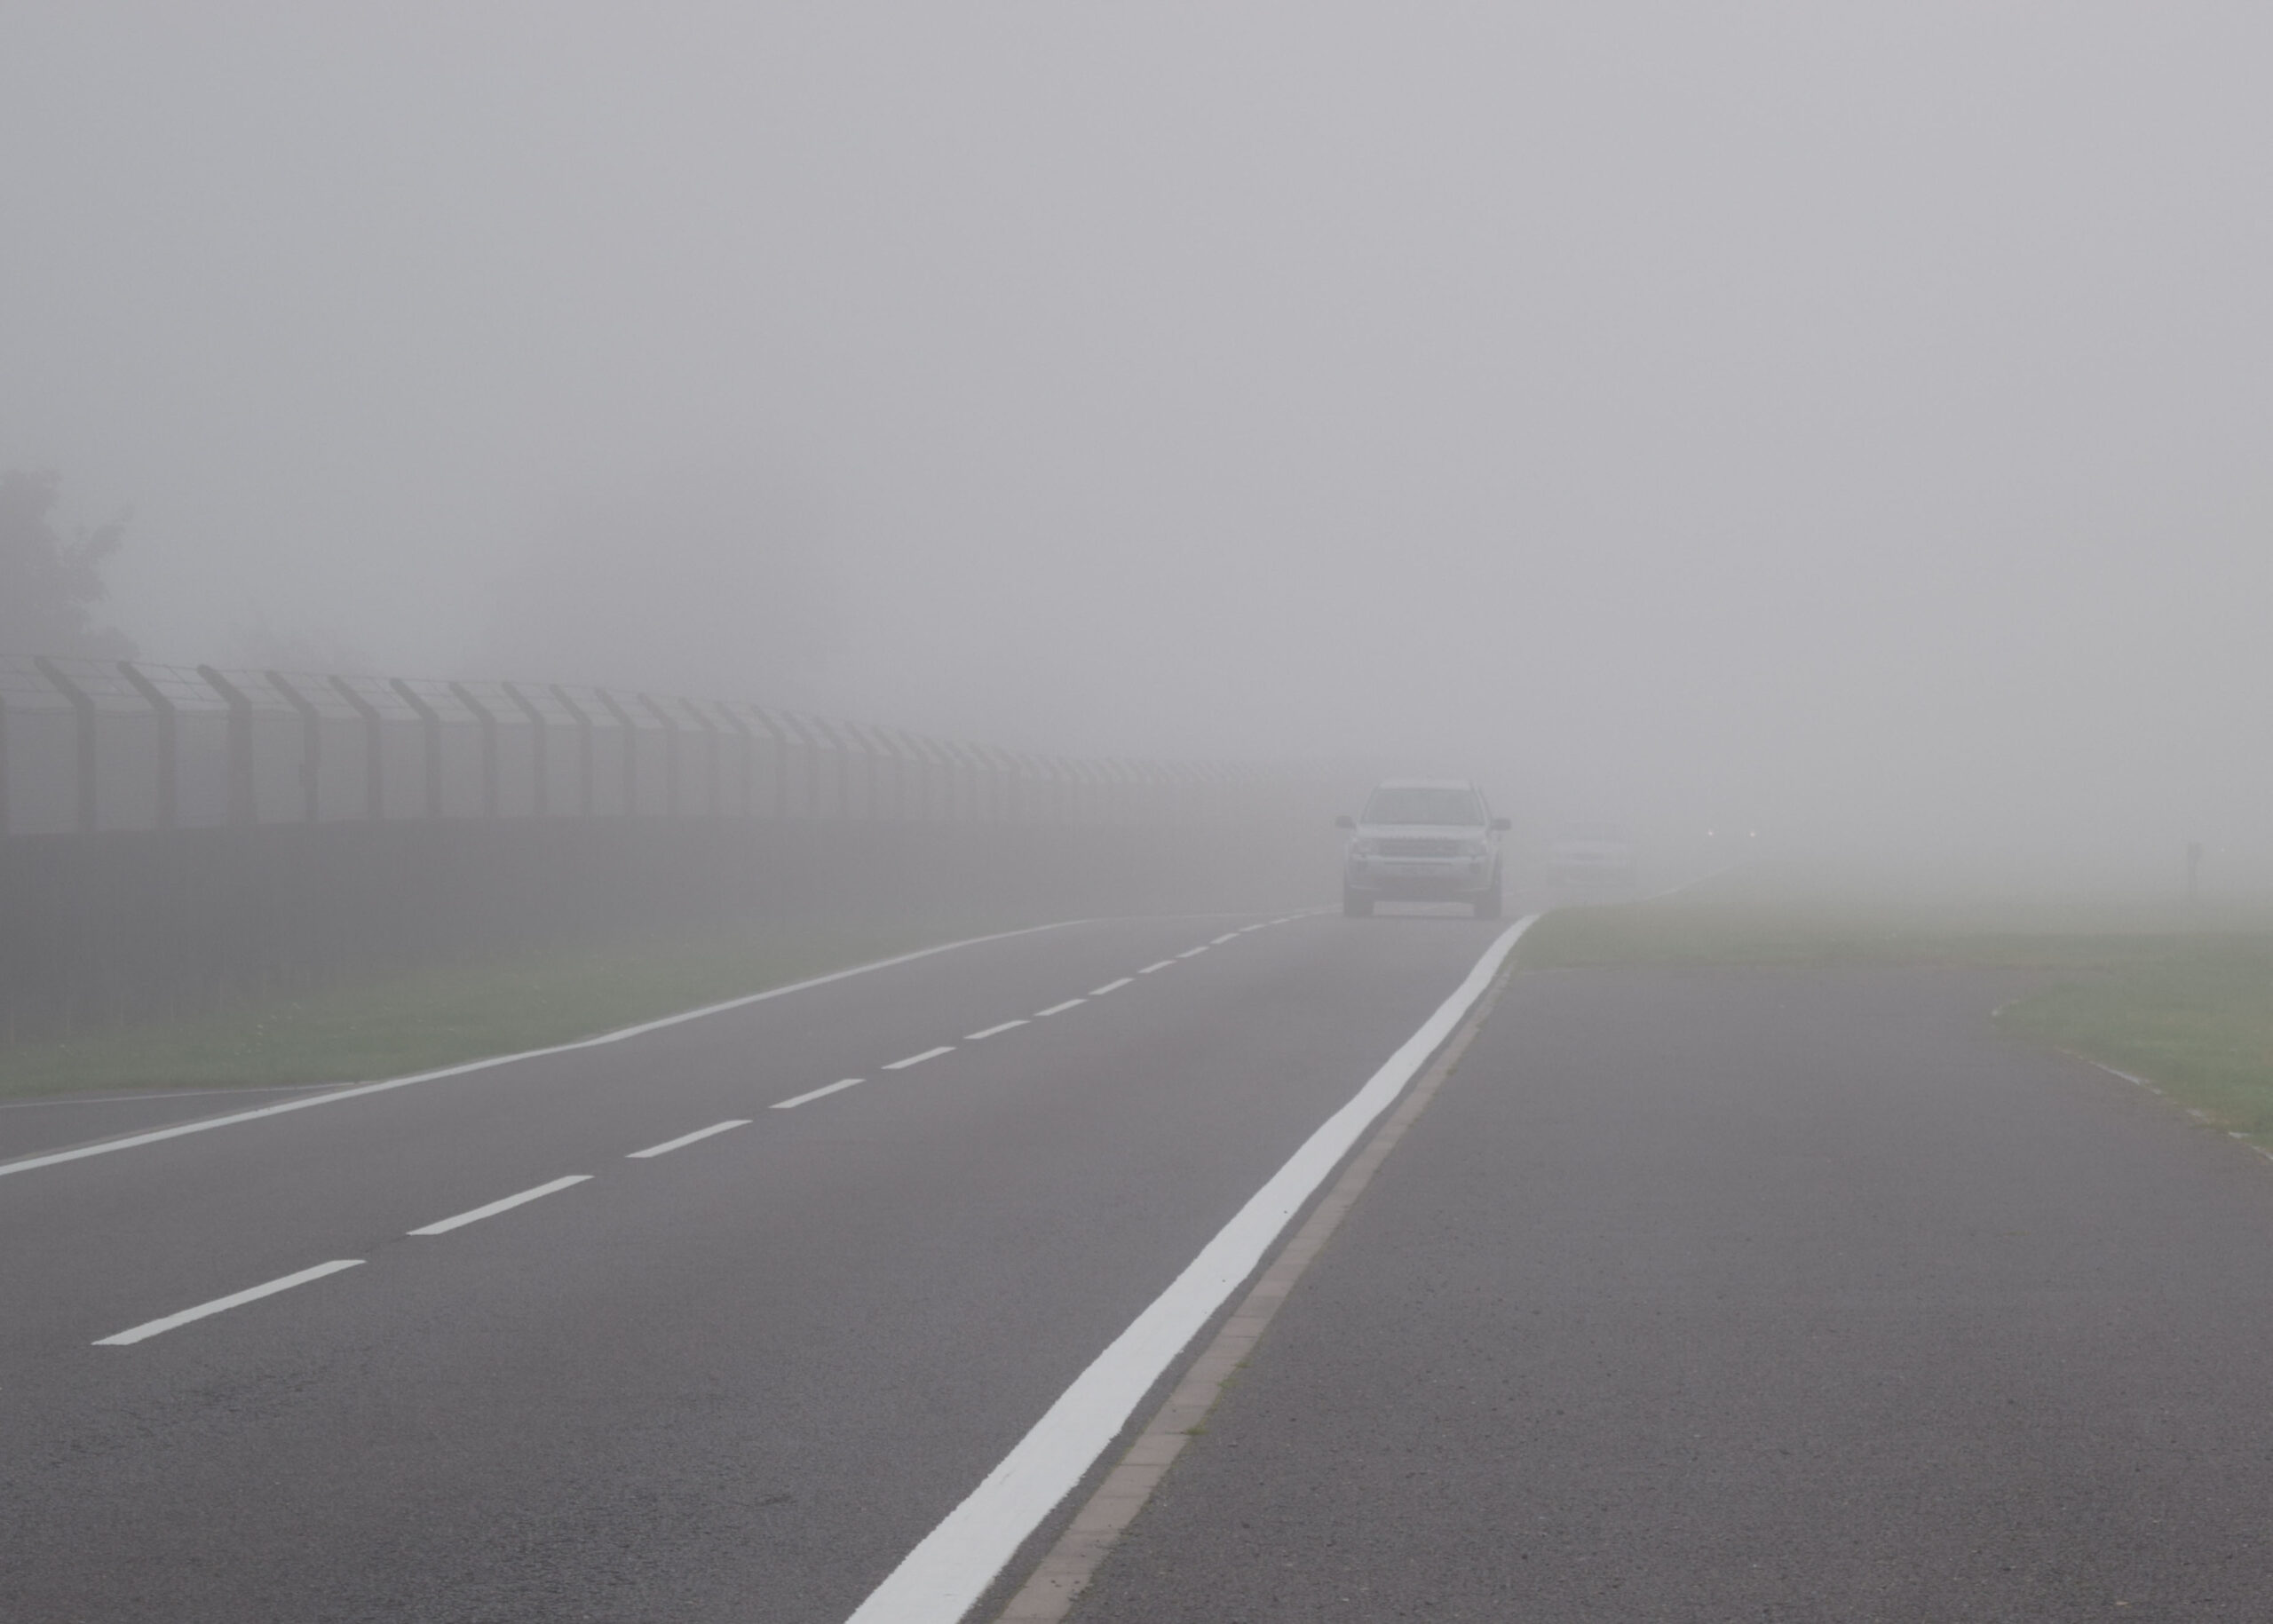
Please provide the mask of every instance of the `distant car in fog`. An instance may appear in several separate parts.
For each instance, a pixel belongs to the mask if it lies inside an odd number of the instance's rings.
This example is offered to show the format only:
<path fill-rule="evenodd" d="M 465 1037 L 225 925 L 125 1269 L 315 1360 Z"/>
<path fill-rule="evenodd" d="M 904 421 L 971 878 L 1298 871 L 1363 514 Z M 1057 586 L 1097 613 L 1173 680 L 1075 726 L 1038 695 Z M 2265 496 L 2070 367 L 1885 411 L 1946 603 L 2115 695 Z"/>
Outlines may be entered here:
<path fill-rule="evenodd" d="M 1358 816 L 1337 818 L 1337 826 L 1351 831 L 1346 846 L 1343 881 L 1343 912 L 1351 917 L 1369 916 L 1378 900 L 1393 899 L 1465 901 L 1479 919 L 1499 917 L 1504 906 L 1500 835 L 1510 827 L 1509 819 L 1493 817 L 1481 789 L 1466 780 L 1391 779 L 1375 787 Z"/>
<path fill-rule="evenodd" d="M 1620 826 L 1603 820 L 1568 824 L 1551 842 L 1547 858 L 1550 884 L 1564 893 L 1620 893 L 1632 891 L 1636 885 L 1637 868 L 1635 847 L 1628 833 Z"/>

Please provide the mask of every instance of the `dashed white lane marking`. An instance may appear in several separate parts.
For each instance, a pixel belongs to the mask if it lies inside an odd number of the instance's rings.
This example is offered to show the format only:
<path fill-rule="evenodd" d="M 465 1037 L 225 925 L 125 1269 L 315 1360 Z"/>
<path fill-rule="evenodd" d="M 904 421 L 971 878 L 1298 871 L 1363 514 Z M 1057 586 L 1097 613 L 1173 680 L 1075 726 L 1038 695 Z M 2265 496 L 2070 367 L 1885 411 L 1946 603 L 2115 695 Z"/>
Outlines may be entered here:
<path fill-rule="evenodd" d="M 1102 996 L 1132 984 L 1133 978 L 1124 977 L 1110 982 L 1099 987 L 1093 989 L 1089 996 L 1093 997 Z"/>
<path fill-rule="evenodd" d="M 627 1159 L 643 1159 L 655 1157 L 709 1137 L 751 1123 L 748 1118 L 725 1121 L 647 1148 L 628 1153 Z"/>
<path fill-rule="evenodd" d="M 771 1109 L 789 1109 L 860 1084 L 865 1079 L 848 1078 L 774 1104 Z"/>
<path fill-rule="evenodd" d="M 1136 973 L 1140 975 L 1148 975 L 1173 966 L 1175 961 L 1171 959 L 1158 962 L 1142 968 Z"/>
<path fill-rule="evenodd" d="M 1239 931 L 1235 931 L 1220 936 L 1212 939 L 1210 945 L 1222 945 L 1233 941 Z"/>
<path fill-rule="evenodd" d="M 94 1346 L 129 1345 L 189 1323 L 361 1264 L 364 1260 L 335 1260 L 170 1314 L 97 1341 Z"/>
<path fill-rule="evenodd" d="M 1490 987 L 1517 941 L 1539 915 L 1516 922 L 1496 939 L 1458 987 L 1340 1109 L 1336 1110 L 1214 1237 L 1186 1268 L 1081 1374 L 984 1480 L 919 1543 L 851 1614 L 848 1624 L 956 1624 L 1033 1531 L 1079 1481 L 1162 1373 L 1253 1270 L 1298 1211 L 1373 1121 L 1391 1105 Z"/>
<path fill-rule="evenodd" d="M 1075 997 L 1035 1012 L 1035 1018 L 1045 1018 L 1071 1010 L 1087 1002 L 1086 998 Z"/>
<path fill-rule="evenodd" d="M 974 1033 L 965 1034 L 965 1042 L 983 1040 L 1028 1024 L 1026 1017 L 1005 1021 Z"/>
<path fill-rule="evenodd" d="M 1073 919 L 946 943 L 712 1004 L 564 1044 L 493 1057 L 401 1077 L 348 1086 L 310 1097 L 0 1164 L 0 1177 L 285 1113 L 520 1062 L 622 1042 L 645 1034 L 962 948 L 1089 923 Z"/>
<path fill-rule="evenodd" d="M 563 1177 L 407 1232 L 409 1236 L 438 1236 L 589 1180 L 591 1175 L 574 1175 Z"/>
<path fill-rule="evenodd" d="M 1179 960 L 1191 958 L 1209 950 L 1209 944 L 1203 944 L 1173 956 Z"/>
<path fill-rule="evenodd" d="M 941 1045 L 886 1065 L 882 1069 L 888 1071 L 896 1071 L 907 1068 L 953 1051 L 954 1045 Z"/>

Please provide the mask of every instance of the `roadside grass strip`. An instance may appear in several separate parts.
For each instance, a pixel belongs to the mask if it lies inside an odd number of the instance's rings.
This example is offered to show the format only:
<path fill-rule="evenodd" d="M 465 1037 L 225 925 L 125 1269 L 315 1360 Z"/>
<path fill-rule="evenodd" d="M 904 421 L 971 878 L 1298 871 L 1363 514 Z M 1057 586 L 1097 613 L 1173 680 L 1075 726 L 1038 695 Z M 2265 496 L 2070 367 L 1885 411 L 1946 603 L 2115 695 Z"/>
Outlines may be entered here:
<path fill-rule="evenodd" d="M 316 1095 L 0 1164 L 0 1177 L 350 1099 L 538 1058 L 615 1043 L 688 1022 L 959 949 L 1065 928 L 1090 922 L 1069 920 L 943 943 L 564 1043 L 490 1057 L 387 1080 L 337 1087 Z"/>
<path fill-rule="evenodd" d="M 563 1177 L 407 1232 L 413 1237 L 438 1236 L 495 1216 L 589 1180 L 590 1175 L 574 1175 Z"/>
<path fill-rule="evenodd" d="M 906 1069 L 954 1051 L 954 1045 L 940 1045 L 921 1052 L 885 1065 L 881 1069 L 887 1071 L 898 1071 Z"/>
<path fill-rule="evenodd" d="M 121 1346 L 132 1344 L 180 1327 L 362 1264 L 362 1259 L 332 1261 L 157 1319 L 95 1342 L 94 1346 Z"/>
<path fill-rule="evenodd" d="M 627 1159 L 646 1159 L 659 1156 L 714 1136 L 744 1126 L 751 1125 L 751 1119 L 737 1119 L 725 1121 L 645 1149 L 627 1153 Z"/>
<path fill-rule="evenodd" d="M 920 1541 L 850 1617 L 849 1624 L 957 1624 L 1038 1525 L 1074 1487 L 1121 1430 L 1144 1395 L 1271 1250 L 1293 1218 L 1376 1119 L 1394 1103 L 1490 989 L 1518 939 L 1539 916 L 1530 915 L 1496 938 L 1459 986 L 1344 1105 L 1326 1120 L 1150 1305 L 1084 1370 L 994 1470 Z"/>
<path fill-rule="evenodd" d="M 777 1110 L 790 1109 L 860 1084 L 866 1080 L 859 1078 L 848 1078 L 774 1104 L 771 1108 Z"/>

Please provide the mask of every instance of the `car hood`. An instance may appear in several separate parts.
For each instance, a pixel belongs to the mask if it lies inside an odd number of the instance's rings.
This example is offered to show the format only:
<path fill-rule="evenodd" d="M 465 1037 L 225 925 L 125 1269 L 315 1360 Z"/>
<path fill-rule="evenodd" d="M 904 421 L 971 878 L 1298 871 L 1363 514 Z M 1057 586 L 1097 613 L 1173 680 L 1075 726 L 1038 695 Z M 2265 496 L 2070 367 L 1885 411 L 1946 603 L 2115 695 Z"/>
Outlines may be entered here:
<path fill-rule="evenodd" d="M 1360 822 L 1352 833 L 1358 836 L 1371 837 L 1388 836 L 1450 838 L 1485 838 L 1489 832 L 1485 825 L 1376 824 Z"/>

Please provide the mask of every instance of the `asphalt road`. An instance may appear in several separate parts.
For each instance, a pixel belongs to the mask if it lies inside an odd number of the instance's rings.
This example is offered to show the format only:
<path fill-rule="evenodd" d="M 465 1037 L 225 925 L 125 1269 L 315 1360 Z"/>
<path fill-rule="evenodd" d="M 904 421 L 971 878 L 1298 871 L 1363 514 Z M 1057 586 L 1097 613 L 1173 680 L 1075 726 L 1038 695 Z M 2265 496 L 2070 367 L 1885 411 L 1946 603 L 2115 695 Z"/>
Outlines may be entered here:
<path fill-rule="evenodd" d="M 1577 970 L 1517 978 L 1485 1031 L 1280 1311 L 1255 1353 L 1073 1610 L 1078 1624 L 1275 1624 L 1281 1620 L 2264 1620 L 2273 1600 L 2273 1168 L 2256 1153 L 2106 1073 L 1996 1037 L 1985 1015 L 2012 983 L 1951 970 Z"/>
<path fill-rule="evenodd" d="M 962 948 L 636 1037 L 0 1176 L 0 1617 L 33 1620 L 843 1620 L 1308 1136 L 1438 1006 L 1500 929 L 1453 917 L 1102 921 Z M 65 1113 L 10 1122 L 13 1155 L 91 1137 Z M 182 1324 L 168 1317 L 331 1264 L 352 1265 Z M 783 1111 L 776 1104 L 855 1076 L 864 1081 Z"/>

